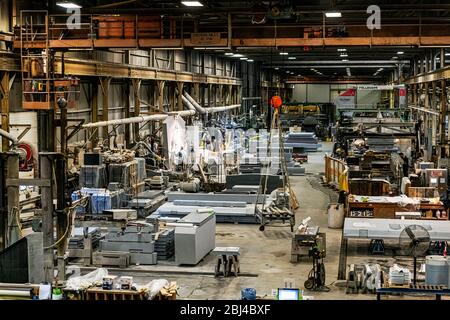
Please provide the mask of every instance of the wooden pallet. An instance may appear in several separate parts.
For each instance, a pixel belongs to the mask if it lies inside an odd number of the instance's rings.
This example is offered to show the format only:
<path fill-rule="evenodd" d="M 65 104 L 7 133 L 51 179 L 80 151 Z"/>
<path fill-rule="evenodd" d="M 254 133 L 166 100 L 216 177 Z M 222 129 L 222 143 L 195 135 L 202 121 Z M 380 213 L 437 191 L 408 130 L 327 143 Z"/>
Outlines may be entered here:
<path fill-rule="evenodd" d="M 388 288 L 399 288 L 412 289 L 423 290 L 438 291 L 447 289 L 447 286 L 439 285 L 433 285 L 419 284 L 413 285 L 415 284 L 405 284 L 401 285 L 397 284 L 387 284 L 387 285 L 383 287 Z"/>
<path fill-rule="evenodd" d="M 86 290 L 85 296 L 86 300 L 145 300 L 145 293 L 136 291 L 128 290 L 105 290 L 101 288 L 92 288 Z"/>
<path fill-rule="evenodd" d="M 383 287 L 388 288 L 404 288 L 408 289 L 410 288 L 410 284 L 392 284 L 388 283 Z"/>

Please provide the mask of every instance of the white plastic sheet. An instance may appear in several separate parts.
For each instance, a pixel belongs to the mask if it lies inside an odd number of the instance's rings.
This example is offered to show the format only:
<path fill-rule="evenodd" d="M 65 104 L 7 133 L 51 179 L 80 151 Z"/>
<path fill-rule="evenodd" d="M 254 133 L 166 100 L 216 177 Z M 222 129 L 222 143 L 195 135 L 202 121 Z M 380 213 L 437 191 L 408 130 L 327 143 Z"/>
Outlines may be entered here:
<path fill-rule="evenodd" d="M 165 279 L 155 279 L 146 284 L 141 287 L 138 288 L 139 291 L 146 291 L 145 296 L 148 300 L 152 300 L 160 291 L 163 287 L 169 285 L 169 282 Z"/>
<path fill-rule="evenodd" d="M 83 276 L 73 276 L 68 279 L 66 285 L 66 289 L 73 290 L 81 290 L 86 289 L 99 283 L 102 283 L 104 277 L 108 275 L 108 270 L 104 268 L 99 268 Z"/>

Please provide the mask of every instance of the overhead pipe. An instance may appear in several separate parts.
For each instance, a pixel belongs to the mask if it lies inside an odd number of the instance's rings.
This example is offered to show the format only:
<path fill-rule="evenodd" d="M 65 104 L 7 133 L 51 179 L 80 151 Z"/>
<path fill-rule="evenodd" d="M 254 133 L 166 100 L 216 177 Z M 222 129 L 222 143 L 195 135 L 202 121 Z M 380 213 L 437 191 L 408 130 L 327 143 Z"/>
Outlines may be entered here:
<path fill-rule="evenodd" d="M 202 112 L 193 105 L 194 104 L 190 102 L 186 97 L 182 95 L 181 97 L 183 102 L 189 110 L 198 111 L 201 113 L 204 113 Z"/>
<path fill-rule="evenodd" d="M 183 97 L 183 101 L 186 100 L 191 103 L 200 114 L 206 114 L 207 112 L 207 110 L 199 105 L 185 90 Z"/>
<path fill-rule="evenodd" d="M 18 142 L 17 138 L 15 136 L 8 132 L 2 129 L 0 129 L 0 136 L 1 136 L 11 141 L 12 141 L 13 144 L 17 144 Z"/>
<path fill-rule="evenodd" d="M 184 96 L 197 110 L 200 114 L 204 114 L 220 112 L 231 110 L 237 108 L 241 106 L 241 104 L 232 105 L 219 107 L 212 107 L 204 108 L 199 105 L 187 92 L 184 92 Z"/>
<path fill-rule="evenodd" d="M 132 117 L 128 118 L 97 122 L 85 124 L 81 127 L 86 128 L 92 128 L 105 127 L 111 125 L 118 125 L 125 124 L 140 123 L 150 121 L 161 121 L 165 120 L 168 116 L 176 116 L 187 117 L 195 115 L 195 110 L 185 110 L 183 111 L 173 112 L 165 114 L 157 114 L 145 116 Z"/>

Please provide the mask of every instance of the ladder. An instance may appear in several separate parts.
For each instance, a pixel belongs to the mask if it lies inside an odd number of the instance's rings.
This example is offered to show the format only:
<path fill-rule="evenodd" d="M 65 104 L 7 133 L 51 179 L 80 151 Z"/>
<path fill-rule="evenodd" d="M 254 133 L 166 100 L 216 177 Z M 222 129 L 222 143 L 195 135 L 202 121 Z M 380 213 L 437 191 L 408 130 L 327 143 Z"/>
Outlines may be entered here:
<path fill-rule="evenodd" d="M 22 95 L 22 105 L 24 109 L 39 110 L 47 110 L 51 108 L 51 100 L 50 96 L 51 88 L 50 70 L 49 69 L 51 65 L 50 61 L 48 25 L 48 11 L 44 10 L 22 10 L 20 13 L 20 39 L 21 47 L 20 51 L 21 57 L 22 86 L 23 90 Z"/>

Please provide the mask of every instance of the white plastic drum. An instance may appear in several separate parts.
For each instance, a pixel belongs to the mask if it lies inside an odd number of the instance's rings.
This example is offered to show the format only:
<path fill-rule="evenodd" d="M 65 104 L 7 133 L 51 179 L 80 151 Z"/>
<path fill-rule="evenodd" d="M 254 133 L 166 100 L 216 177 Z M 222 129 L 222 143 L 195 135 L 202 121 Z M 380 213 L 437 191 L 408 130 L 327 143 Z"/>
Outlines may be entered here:
<path fill-rule="evenodd" d="M 449 268 L 447 258 L 437 255 L 431 255 L 426 257 L 425 281 L 427 285 L 443 285 L 447 286 L 449 281 Z"/>
<path fill-rule="evenodd" d="M 343 227 L 344 221 L 344 206 L 345 205 L 341 204 L 332 203 L 329 208 L 328 211 L 328 227 L 330 228 L 334 228 L 338 229 Z"/>

